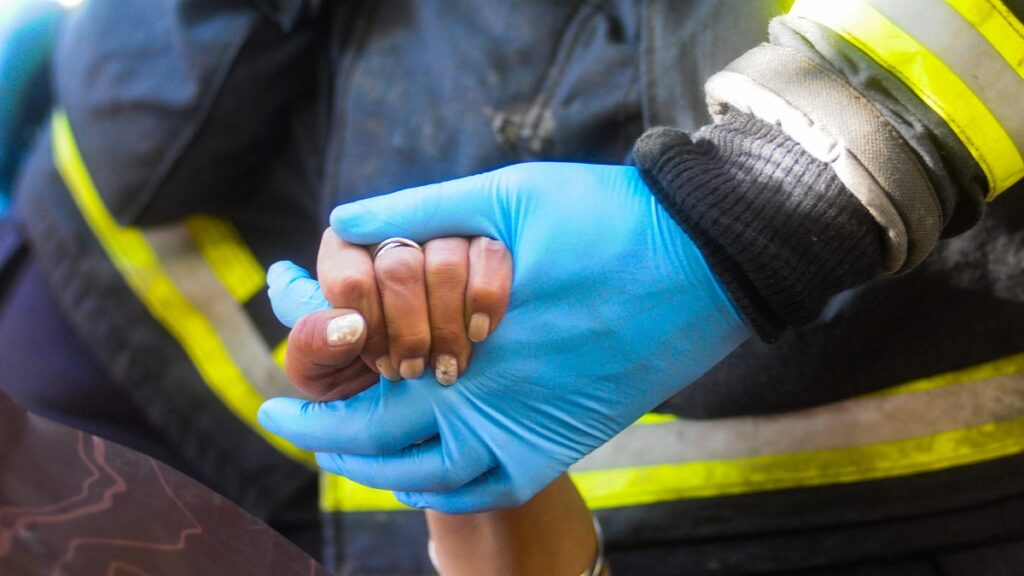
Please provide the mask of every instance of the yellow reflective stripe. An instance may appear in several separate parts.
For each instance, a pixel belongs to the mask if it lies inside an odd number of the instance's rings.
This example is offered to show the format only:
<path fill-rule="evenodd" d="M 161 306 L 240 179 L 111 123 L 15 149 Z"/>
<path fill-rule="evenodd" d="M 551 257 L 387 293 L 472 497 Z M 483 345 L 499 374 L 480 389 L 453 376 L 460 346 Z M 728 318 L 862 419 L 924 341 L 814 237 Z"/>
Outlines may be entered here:
<path fill-rule="evenodd" d="M 1024 417 L 1012 420 L 892 442 L 823 451 L 759 456 L 731 460 L 695 462 L 580 472 L 571 476 L 591 509 L 599 509 L 650 504 L 667 501 L 715 497 L 885 479 L 941 470 L 991 460 L 1024 452 Z"/>
<path fill-rule="evenodd" d="M 891 21 L 861 0 L 836 0 L 825 2 L 814 0 L 798 0 L 789 14 L 810 19 L 830 28 L 900 79 L 949 125 L 978 163 L 988 180 L 990 200 L 1019 180 L 1024 173 L 1024 160 L 1010 137 L 992 113 L 970 88 L 935 55 Z"/>
<path fill-rule="evenodd" d="M 391 491 L 381 490 L 367 487 L 341 476 L 332 474 L 321 470 L 320 474 L 319 509 L 324 512 L 371 512 L 412 510 L 396 499 Z"/>
<path fill-rule="evenodd" d="M 120 272 L 130 288 L 151 314 L 182 347 L 207 385 L 235 415 L 280 452 L 302 464 L 315 468 L 315 460 L 311 454 L 264 430 L 256 420 L 257 410 L 264 399 L 253 387 L 232 359 L 220 337 L 212 325 L 183 295 L 163 268 L 159 259 L 140 230 L 118 225 L 105 206 L 82 159 L 67 117 L 62 111 L 54 112 L 52 120 L 53 151 L 56 167 L 83 217 L 111 261 Z"/>
<path fill-rule="evenodd" d="M 611 508 L 695 498 L 704 498 L 889 478 L 933 471 L 990 460 L 1024 451 L 1024 417 L 1010 420 L 912 438 L 869 445 L 805 452 L 573 472 L 571 476 L 591 508 Z M 967 368 L 915 380 L 861 397 L 903 395 L 1024 373 L 1024 352 Z M 387 491 L 365 487 L 346 478 L 322 472 L 321 509 L 328 512 L 357 511 L 391 511 L 408 509 Z M 679 420 L 674 415 L 649 413 L 637 423 L 658 424 Z"/>
<path fill-rule="evenodd" d="M 265 286 L 265 273 L 262 267 L 232 224 L 222 219 L 206 215 L 197 215 L 187 218 L 185 223 L 199 252 L 222 284 L 237 302 L 245 303 Z"/>
<path fill-rule="evenodd" d="M 287 339 L 283 340 L 273 349 L 272 354 L 274 360 L 277 365 L 282 368 L 284 367 L 287 347 Z"/>
<path fill-rule="evenodd" d="M 707 498 L 895 478 L 983 462 L 1024 452 L 1024 417 L 934 435 L 876 444 L 831 450 L 758 456 L 716 461 L 705 461 L 575 472 L 570 475 L 590 509 L 605 509 L 691 499 Z M 340 476 L 322 473 L 321 510 L 329 512 L 389 511 L 408 510 L 390 492 L 366 487 Z"/>
<path fill-rule="evenodd" d="M 898 395 L 932 390 L 948 386 L 980 381 L 992 378 L 1017 374 L 1024 372 L 1024 352 L 1000 359 L 960 370 L 940 374 L 911 381 L 903 384 L 860 396 L 859 398 L 863 398 Z"/>
<path fill-rule="evenodd" d="M 643 415 L 636 422 L 636 424 L 643 425 L 653 425 L 666 423 L 675 421 L 679 419 L 678 417 L 672 414 L 664 413 L 657 413 L 651 412 Z"/>
<path fill-rule="evenodd" d="M 1024 26 L 1000 0 L 944 0 L 948 4 L 970 23 L 1017 72 L 1024 80 Z"/>
<path fill-rule="evenodd" d="M 320 510 L 330 512 L 356 512 L 412 510 L 394 498 L 393 492 L 367 487 L 341 476 L 336 475 L 320 470 Z M 679 420 L 676 415 L 652 412 L 642 416 L 636 423 L 640 425 L 653 425 L 662 424 Z M 283 366 L 287 340 L 280 343 L 274 350 L 275 359 Z"/>

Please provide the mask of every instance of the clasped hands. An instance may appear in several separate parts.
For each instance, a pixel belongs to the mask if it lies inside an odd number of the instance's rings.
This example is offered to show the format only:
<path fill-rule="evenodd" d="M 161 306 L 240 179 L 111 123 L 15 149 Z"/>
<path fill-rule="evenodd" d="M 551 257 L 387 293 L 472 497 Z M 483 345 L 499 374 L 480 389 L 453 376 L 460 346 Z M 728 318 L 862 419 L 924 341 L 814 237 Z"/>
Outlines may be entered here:
<path fill-rule="evenodd" d="M 484 237 L 469 239 L 455 237 L 430 240 L 420 249 L 398 245 L 375 256 L 372 251 L 339 238 L 330 228 L 323 233 L 317 264 L 317 280 L 311 279 L 306 271 L 289 262 L 278 262 L 267 272 L 271 300 L 278 318 L 292 329 L 288 341 L 285 370 L 290 381 L 309 398 L 320 401 L 346 399 L 377 383 L 380 376 L 392 381 L 421 378 L 426 367 L 431 367 L 439 384 L 452 385 L 467 368 L 473 342 L 482 342 L 500 322 L 507 307 L 512 278 L 512 257 L 500 242 Z"/>
<path fill-rule="evenodd" d="M 453 514 L 521 505 L 577 461 L 706 371 L 750 335 L 696 246 L 656 200 L 634 167 L 535 162 L 343 205 L 334 211 L 317 266 L 323 287 L 294 265 L 278 263 L 268 274 L 271 299 L 280 320 L 295 327 L 289 341 L 287 371 L 295 383 L 320 402 L 277 397 L 264 404 L 259 413 L 262 426 L 315 453 L 321 467 L 369 486 L 392 490 L 404 504 Z M 461 273 L 447 265 L 447 280 L 438 285 L 430 240 L 438 247 L 467 254 Z M 365 247 L 398 235 L 427 245 L 423 256 L 404 246 L 382 254 L 375 268 Z M 490 334 L 470 352 L 469 336 L 485 332 L 471 321 L 476 312 L 488 315 Z M 351 318 L 327 330 L 331 320 L 357 310 L 365 323 L 361 332 Z M 482 304 L 474 298 L 475 278 L 491 283 Z M 455 359 L 459 376 L 455 386 L 438 384 L 456 376 L 444 355 Z M 390 255 L 409 261 L 390 272 L 384 258 Z M 340 356 L 325 340 L 330 332 L 337 346 L 350 348 Z M 379 308 L 368 281 L 375 279 Z"/>

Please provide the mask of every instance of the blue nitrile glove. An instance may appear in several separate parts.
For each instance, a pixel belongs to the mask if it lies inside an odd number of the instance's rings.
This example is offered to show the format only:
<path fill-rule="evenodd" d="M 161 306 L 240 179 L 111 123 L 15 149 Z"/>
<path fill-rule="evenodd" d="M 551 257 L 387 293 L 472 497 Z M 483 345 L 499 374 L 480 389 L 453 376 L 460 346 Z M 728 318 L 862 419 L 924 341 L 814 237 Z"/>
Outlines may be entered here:
<path fill-rule="evenodd" d="M 267 272 L 268 292 L 273 310 L 278 320 L 287 327 L 291 328 L 304 316 L 312 312 L 332 308 L 324 295 L 318 282 L 310 277 L 308 271 L 289 261 L 280 261 L 271 265 Z"/>
<path fill-rule="evenodd" d="M 715 365 L 750 334 L 693 243 L 655 199 L 634 167 L 547 163 L 518 165 L 468 178 L 407 190 L 338 207 L 330 218 L 334 231 L 349 242 L 372 244 L 396 235 L 422 242 L 435 237 L 484 235 L 502 240 L 514 256 L 514 279 L 509 310 L 499 328 L 474 350 L 473 361 L 455 386 L 441 387 L 431 376 L 394 383 L 385 381 L 348 400 L 318 404 L 283 398 L 269 400 L 259 411 L 264 427 L 317 454 L 321 466 L 366 485 L 393 490 L 404 504 L 457 513 L 520 505 L 570 466 Z M 310 281 L 279 276 L 270 280 L 276 308 L 295 318 L 303 302 L 287 303 L 289 283 L 307 295 Z"/>

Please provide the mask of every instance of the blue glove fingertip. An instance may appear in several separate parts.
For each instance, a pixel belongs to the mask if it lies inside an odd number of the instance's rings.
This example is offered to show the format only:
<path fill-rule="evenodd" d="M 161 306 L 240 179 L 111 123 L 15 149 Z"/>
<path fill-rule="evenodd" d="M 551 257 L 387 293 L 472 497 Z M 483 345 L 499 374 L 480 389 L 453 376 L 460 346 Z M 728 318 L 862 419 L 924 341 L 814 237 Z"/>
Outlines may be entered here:
<path fill-rule="evenodd" d="M 330 304 L 323 295 L 318 282 L 312 279 L 306 270 L 289 261 L 279 261 L 270 266 L 267 273 L 268 293 L 273 311 L 280 322 L 291 329 L 302 317 L 313 312 L 330 308 Z"/>
<path fill-rule="evenodd" d="M 341 233 L 347 232 L 355 228 L 355 224 L 358 220 L 358 213 L 361 212 L 358 203 L 351 203 L 349 204 L 343 204 L 336 207 L 332 210 L 329 220 L 331 226 L 334 232 L 340 237 L 345 238 Z"/>
<path fill-rule="evenodd" d="M 273 398 L 264 402 L 260 407 L 257 413 L 257 419 L 260 425 L 265 429 L 277 435 L 284 435 L 287 431 L 287 427 L 281 423 L 288 419 L 290 415 L 296 412 L 293 405 L 297 400 L 289 398 Z"/>
<path fill-rule="evenodd" d="M 284 293 L 294 282 L 305 280 L 311 280 L 311 276 L 307 270 L 288 260 L 284 260 L 273 263 L 267 270 L 267 279 L 268 289 L 272 296 L 276 293 Z"/>
<path fill-rule="evenodd" d="M 426 507 L 422 499 L 418 497 L 415 493 L 407 492 L 394 492 L 395 498 L 401 503 L 412 508 L 421 509 L 425 509 Z"/>

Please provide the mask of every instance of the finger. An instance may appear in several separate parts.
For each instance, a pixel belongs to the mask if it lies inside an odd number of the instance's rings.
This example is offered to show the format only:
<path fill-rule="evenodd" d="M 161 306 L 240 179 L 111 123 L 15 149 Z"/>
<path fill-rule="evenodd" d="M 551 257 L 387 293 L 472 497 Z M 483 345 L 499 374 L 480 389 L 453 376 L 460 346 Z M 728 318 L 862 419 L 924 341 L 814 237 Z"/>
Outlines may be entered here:
<path fill-rule="evenodd" d="M 382 304 L 388 339 L 389 356 L 403 379 L 417 379 L 423 374 L 426 364 L 426 358 L 430 348 L 430 329 L 424 277 L 424 254 L 418 250 L 403 246 L 381 252 L 374 262 L 375 273 Z"/>
<path fill-rule="evenodd" d="M 317 453 L 317 461 L 321 467 L 331 472 L 342 475 L 360 484 L 379 489 L 409 491 L 447 491 L 456 489 L 493 467 L 493 460 L 485 453 L 471 455 L 462 451 L 456 455 L 446 450 L 438 436 L 424 442 L 410 446 L 393 453 L 380 456 L 367 456 L 330 453 Z"/>
<path fill-rule="evenodd" d="M 348 241 L 359 244 L 375 244 L 389 237 L 399 236 L 420 242 L 442 237 L 484 235 L 496 238 L 504 238 L 501 227 L 504 190 L 509 187 L 498 185 L 508 179 L 514 167 L 506 169 L 401 191 L 339 206 L 331 214 L 331 225 L 337 234 Z"/>
<path fill-rule="evenodd" d="M 378 292 L 372 259 L 364 247 L 350 244 L 339 238 L 328 228 L 323 234 L 317 264 L 318 277 L 325 297 L 335 308 L 350 308 L 359 312 L 365 320 L 367 335 L 360 355 L 366 365 L 392 380 L 399 380 L 398 373 L 387 359 L 388 343 L 383 313 Z"/>
<path fill-rule="evenodd" d="M 474 342 L 481 342 L 495 330 L 506 313 L 510 297 L 513 275 L 513 264 L 511 254 L 502 242 L 485 237 L 477 237 L 472 240 L 470 247 L 470 269 L 466 302 L 469 339 Z"/>
<path fill-rule="evenodd" d="M 537 490 L 533 490 L 512 481 L 505 470 L 499 467 L 492 467 L 486 472 L 470 482 L 456 489 L 449 491 L 404 491 L 395 493 L 396 498 L 402 503 L 412 507 L 429 509 L 448 514 L 463 514 L 519 507 L 534 497 L 538 491 L 556 479 L 559 473 L 547 474 L 536 482 Z"/>
<path fill-rule="evenodd" d="M 431 405 L 421 386 L 406 382 L 395 383 L 383 379 L 379 384 L 347 400 L 330 402 L 311 402 L 290 398 L 274 398 L 263 403 L 258 413 L 259 422 L 264 428 L 304 449 L 316 452 L 336 452 L 350 454 L 378 455 L 392 453 L 438 433 L 437 425 Z"/>
<path fill-rule="evenodd" d="M 306 270 L 288 261 L 280 261 L 271 265 L 267 272 L 268 292 L 273 310 L 276 316 L 285 326 L 293 327 L 300 318 L 310 313 L 332 307 L 321 291 L 319 283 L 311 278 Z"/>
<path fill-rule="evenodd" d="M 350 397 L 376 383 L 379 378 L 359 358 L 366 336 L 366 325 L 362 317 L 357 311 L 349 309 L 330 309 L 315 312 L 302 317 L 289 334 L 284 372 L 296 388 L 313 400 L 326 401 Z"/>
<path fill-rule="evenodd" d="M 449 491 L 396 491 L 394 495 L 402 503 L 414 508 L 435 510 L 447 514 L 461 514 L 482 512 L 515 507 L 521 503 L 515 495 L 509 492 L 504 474 L 497 468 L 491 468 L 475 479 L 456 489 Z"/>
<path fill-rule="evenodd" d="M 431 335 L 431 355 L 436 379 L 443 385 L 453 385 L 468 364 L 471 348 L 471 344 L 466 332 L 465 309 L 466 287 L 469 274 L 469 241 L 462 238 L 446 238 L 429 241 L 424 245 L 426 286 L 429 312 L 429 323 Z"/>

